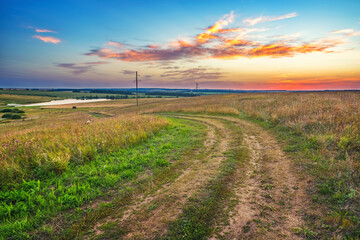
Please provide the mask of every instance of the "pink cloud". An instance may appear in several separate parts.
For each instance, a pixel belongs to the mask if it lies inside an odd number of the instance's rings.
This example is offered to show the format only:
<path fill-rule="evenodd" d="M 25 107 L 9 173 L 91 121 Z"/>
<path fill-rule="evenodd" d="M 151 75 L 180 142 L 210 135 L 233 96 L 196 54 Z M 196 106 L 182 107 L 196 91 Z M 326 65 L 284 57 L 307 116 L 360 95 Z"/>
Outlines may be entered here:
<path fill-rule="evenodd" d="M 340 29 L 342 30 L 338 30 L 330 32 L 330 33 L 335 34 L 345 34 L 347 36 L 360 36 L 360 31 L 357 31 L 357 32 L 353 29 Z"/>
<path fill-rule="evenodd" d="M 120 47 L 124 47 L 124 44 L 123 44 L 119 42 L 112 41 L 108 41 L 105 45 L 114 46 Z"/>
<path fill-rule="evenodd" d="M 43 33 L 56 33 L 56 32 L 51 30 L 45 29 L 35 29 L 36 32 Z"/>
<path fill-rule="evenodd" d="M 52 43 L 56 44 L 61 42 L 62 41 L 58 38 L 52 37 L 47 36 L 49 37 L 38 36 L 40 35 L 34 35 L 33 38 L 36 38 L 41 40 L 47 43 Z"/>

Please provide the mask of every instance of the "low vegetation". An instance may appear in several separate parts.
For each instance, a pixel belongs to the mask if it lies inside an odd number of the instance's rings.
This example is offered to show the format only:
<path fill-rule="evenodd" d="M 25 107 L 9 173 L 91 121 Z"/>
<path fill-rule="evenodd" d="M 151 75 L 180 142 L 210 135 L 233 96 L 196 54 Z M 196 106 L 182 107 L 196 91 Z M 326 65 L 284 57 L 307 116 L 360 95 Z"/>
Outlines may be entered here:
<path fill-rule="evenodd" d="M 0 113 L 6 113 L 2 115 L 1 118 L 6 119 L 11 119 L 15 120 L 17 119 L 21 119 L 25 112 L 22 110 L 20 110 L 16 108 L 7 108 L 0 110 Z"/>
<path fill-rule="evenodd" d="M 2 113 L 26 113 L 22 110 L 20 110 L 16 108 L 6 108 L 1 110 L 0 111 Z"/>
<path fill-rule="evenodd" d="M 12 95 L 6 92 L 2 90 L 0 90 L 0 106 L 5 106 L 8 104 L 28 104 L 41 102 L 45 102 L 50 101 L 54 99 L 53 97 L 39 96 L 19 95 Z"/>
<path fill-rule="evenodd" d="M 166 123 L 166 128 L 160 131 L 140 144 L 136 144 L 132 146 L 116 150 L 99 155 L 91 161 L 84 162 L 83 164 L 74 163 L 70 163 L 62 174 L 54 174 L 43 179 L 25 180 L 18 184 L 14 184 L 12 189 L 6 189 L 0 192 L 0 198 L 2 203 L 0 207 L 0 219 L 5 220 L 0 226 L 1 237 L 28 238 L 35 234 L 28 232 L 35 227 L 40 227 L 44 221 L 54 217 L 61 212 L 66 213 L 67 224 L 78 216 L 87 213 L 86 208 L 80 209 L 79 207 L 98 197 L 103 196 L 111 189 L 115 187 L 120 192 L 128 191 L 126 183 L 134 181 L 139 174 L 146 171 L 160 169 L 168 166 L 178 154 L 189 146 L 196 131 L 178 123 L 174 122 L 171 126 Z M 51 227 L 55 227 L 59 223 L 55 222 L 55 226 L 48 225 L 36 230 L 36 234 L 46 235 L 51 234 L 60 234 L 57 232 L 53 232 Z M 70 212 L 65 211 L 76 208 L 76 211 Z M 114 190 L 112 198 L 116 196 L 116 192 Z"/>
<path fill-rule="evenodd" d="M 91 108 L 57 109 L 26 109 L 26 114 L 34 120 L 28 121 L 4 121 L 0 126 L 0 132 L 4 133 L 0 141 L 0 161 L 1 207 L 0 216 L 2 224 L 0 231 L 7 233 L 1 236 L 5 238 L 11 236 L 6 234 L 18 232 L 20 237 L 26 237 L 26 233 L 42 225 L 38 223 L 55 216 L 59 212 L 76 208 L 104 194 L 103 190 L 137 177 L 138 172 L 155 167 L 166 167 L 170 162 L 155 144 L 157 135 L 168 140 L 168 145 L 163 142 L 159 145 L 170 151 L 177 143 L 171 136 L 184 140 L 180 148 L 184 149 L 188 140 L 172 127 L 167 120 L 149 115 L 137 115 L 149 113 L 176 112 L 217 115 L 229 115 L 242 118 L 257 124 L 270 131 L 281 140 L 284 149 L 309 182 L 307 193 L 312 199 L 312 203 L 320 209 L 319 214 L 304 213 L 305 225 L 293 230 L 298 234 L 306 238 L 315 238 L 356 239 L 360 234 L 360 94 L 356 92 L 319 92 L 317 93 L 249 93 L 205 96 L 170 100 L 142 101 L 139 107 L 133 106 L 135 100 L 127 99 L 91 104 Z M 212 219 L 207 217 L 217 212 L 221 208 L 216 202 L 226 198 L 226 182 L 237 154 L 243 154 L 234 150 L 234 156 L 224 163 L 224 169 L 205 190 L 209 195 L 204 194 L 191 200 L 181 217 L 172 224 L 168 237 L 172 238 L 178 234 L 197 237 L 209 236 Z M 103 116 L 86 124 L 86 119 L 98 112 Z M 53 117 L 56 124 L 50 124 L 49 119 L 43 116 Z M 7 102 L 12 100 L 1 100 L 5 95 L 0 93 L 0 102 Z M 4 114 L 20 114 L 13 112 L 4 112 Z M 35 96 L 23 96 L 29 100 Z M 151 144 L 145 145 L 148 140 Z M 105 177 L 102 181 L 99 176 Z"/>
<path fill-rule="evenodd" d="M 146 138 L 148 134 L 151 134 L 166 126 L 167 122 L 163 119 L 156 118 L 151 116 L 128 116 L 125 118 L 109 118 L 87 123 L 82 122 L 62 124 L 62 126 L 52 127 L 23 132 L 21 131 L 5 135 L 0 141 L 0 180 L 1 186 L 7 186 L 11 183 L 16 183 L 22 180 L 41 178 L 53 173 L 60 173 L 64 171 L 69 163 L 76 163 L 80 164 L 95 159 L 100 153 L 114 151 L 136 143 Z"/>
<path fill-rule="evenodd" d="M 7 114 L 3 114 L 1 118 L 10 119 L 21 119 L 21 116 L 16 114 L 12 114 L 6 113 Z"/>
<path fill-rule="evenodd" d="M 299 165 L 303 167 L 304 173 L 311 174 L 315 181 L 313 197 L 314 201 L 324 208 L 325 214 L 320 218 L 316 218 L 310 221 L 314 231 L 322 233 L 325 238 L 331 236 L 333 232 L 337 233 L 336 237 L 354 237 L 360 235 L 360 161 L 360 94 L 356 92 L 322 92 L 318 93 L 266 93 L 243 94 L 220 96 L 207 96 L 194 99 L 182 99 L 176 102 L 170 102 L 151 108 L 144 109 L 145 112 L 185 112 L 219 114 L 227 114 L 244 117 L 274 131 L 274 133 L 286 141 L 289 146 L 285 149 L 293 155 Z"/>

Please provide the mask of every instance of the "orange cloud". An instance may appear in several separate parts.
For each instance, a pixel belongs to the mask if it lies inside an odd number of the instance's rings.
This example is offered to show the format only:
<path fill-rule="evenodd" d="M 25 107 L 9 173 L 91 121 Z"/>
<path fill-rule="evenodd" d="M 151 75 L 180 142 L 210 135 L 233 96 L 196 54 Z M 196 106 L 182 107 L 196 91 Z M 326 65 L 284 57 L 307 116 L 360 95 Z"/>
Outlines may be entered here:
<path fill-rule="evenodd" d="M 256 24 L 265 22 L 281 20 L 298 16 L 296 12 L 293 12 L 288 14 L 276 17 L 263 16 L 256 18 L 248 18 L 243 20 L 243 22 L 247 25 L 251 26 L 256 25 Z"/>
<path fill-rule="evenodd" d="M 200 44 L 185 44 L 179 41 L 177 46 L 164 49 L 153 48 L 141 49 L 138 50 L 128 49 L 122 52 L 116 52 L 107 48 L 91 50 L 91 52 L 87 53 L 88 56 L 97 56 L 104 59 L 113 58 L 119 60 L 132 62 L 133 61 L 149 61 L 170 60 L 174 60 L 186 58 L 201 57 L 206 57 L 222 59 L 234 59 L 242 57 L 290 57 L 296 54 L 302 54 L 316 52 L 322 52 L 327 53 L 332 52 L 328 49 L 336 46 L 342 42 L 323 43 L 315 42 L 306 43 L 298 46 L 293 46 L 282 43 L 277 43 L 264 45 L 260 45 L 250 41 L 239 39 L 226 39 L 224 41 L 226 45 L 222 46 L 207 47 Z"/>
<path fill-rule="evenodd" d="M 33 38 L 36 38 L 41 40 L 47 43 L 52 43 L 56 44 L 61 42 L 61 40 L 57 38 L 53 37 L 45 37 L 37 35 L 33 36 Z"/>
<path fill-rule="evenodd" d="M 232 11 L 230 14 L 225 15 L 222 19 L 218 21 L 212 26 L 207 29 L 207 32 L 210 33 L 216 33 L 220 31 L 225 26 L 234 21 L 234 15 Z"/>
<path fill-rule="evenodd" d="M 343 43 L 342 39 L 323 39 L 316 41 L 298 44 L 288 44 L 285 39 L 281 42 L 262 44 L 245 39 L 246 33 L 265 31 L 269 29 L 237 28 L 230 28 L 226 29 L 222 28 L 233 21 L 234 17 L 232 12 L 226 15 L 213 25 L 206 29 L 206 31 L 197 35 L 192 39 L 186 41 L 182 40 L 173 41 L 163 47 L 158 45 L 148 45 L 144 47 L 136 49 L 128 44 L 125 48 L 121 43 L 110 42 L 106 45 L 115 46 L 122 46 L 122 50 L 118 51 L 108 48 L 93 49 L 85 55 L 92 56 L 97 56 L 104 59 L 112 58 L 118 60 L 131 62 L 144 61 L 165 61 L 189 58 L 194 58 L 198 57 L 205 58 L 234 59 L 242 57 L 290 57 L 296 54 L 302 54 L 316 52 L 322 52 L 327 53 L 331 52 L 331 48 Z M 282 16 L 269 18 L 268 16 L 266 21 L 272 21 L 296 16 L 296 12 Z M 235 38 L 233 32 L 238 32 Z"/>
<path fill-rule="evenodd" d="M 208 28 L 207 28 L 206 32 L 200 34 L 196 37 L 199 44 L 200 43 L 205 43 L 209 40 L 218 38 L 219 37 L 214 34 L 221 33 L 226 33 L 230 32 L 237 31 L 237 29 L 223 29 L 223 27 L 227 25 L 232 22 L 233 22 L 234 18 L 234 15 L 232 11 L 231 13 L 226 15 L 221 19 L 218 21 L 213 25 Z"/>
<path fill-rule="evenodd" d="M 257 43 L 243 39 L 237 38 L 231 39 L 231 38 L 229 39 L 225 39 L 224 42 L 224 44 L 225 42 L 227 47 L 234 46 L 249 46 L 254 45 Z"/>
<path fill-rule="evenodd" d="M 273 44 L 260 46 L 256 48 L 251 49 L 249 52 L 249 56 L 255 57 L 268 56 L 275 57 L 292 56 L 296 53 L 303 53 L 320 52 L 324 52 L 324 51 L 332 46 L 327 45 L 323 45 L 312 43 L 308 43 L 300 46 L 292 46 L 281 44 Z"/>

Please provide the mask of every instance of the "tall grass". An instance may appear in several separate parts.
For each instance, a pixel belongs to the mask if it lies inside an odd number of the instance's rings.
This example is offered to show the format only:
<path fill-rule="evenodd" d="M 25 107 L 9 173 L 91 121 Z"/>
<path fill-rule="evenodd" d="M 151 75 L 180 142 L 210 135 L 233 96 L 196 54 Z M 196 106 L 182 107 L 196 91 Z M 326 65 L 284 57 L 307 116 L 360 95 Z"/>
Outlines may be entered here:
<path fill-rule="evenodd" d="M 133 190 L 132 183 L 137 182 L 139 175 L 158 172 L 178 159 L 185 149 L 191 148 L 201 132 L 193 126 L 182 125 L 178 120 L 170 120 L 171 124 L 140 143 L 132 146 L 96 156 L 94 160 L 80 164 L 70 164 L 62 174 L 53 176 L 42 180 L 26 180 L 14 185 L 13 189 L 0 190 L 0 239 L 49 239 L 53 237 L 57 239 L 54 235 L 63 236 L 67 231 L 62 231 L 83 216 L 90 214 L 91 221 L 98 221 L 99 219 L 93 219 L 93 207 L 100 211 L 104 208 L 97 209 L 96 205 L 106 199 L 116 202 L 117 197 L 131 194 Z M 112 203 L 106 206 L 115 207 Z M 90 206 L 83 205 L 91 202 Z M 87 229 L 80 222 L 81 227 Z M 78 234 L 77 230 L 71 234 Z"/>
<path fill-rule="evenodd" d="M 297 160 L 298 164 L 304 168 L 304 173 L 311 174 L 314 180 L 314 202 L 318 202 L 323 207 L 328 211 L 315 223 L 319 232 L 327 232 L 325 238 L 329 237 L 330 232 L 334 238 L 350 238 L 360 235 L 360 109 L 360 92 L 313 92 L 311 93 L 261 93 L 208 96 L 169 102 L 151 108 L 146 106 L 145 112 L 161 112 L 165 111 L 174 112 L 214 113 L 221 114 L 241 115 L 276 130 L 276 134 L 286 139 L 289 145 L 286 150 L 290 152 Z"/>
<path fill-rule="evenodd" d="M 98 154 L 105 152 L 111 152 L 138 142 L 146 138 L 148 134 L 154 133 L 168 124 L 166 120 L 151 116 L 128 115 L 119 117 L 103 119 L 88 123 L 84 122 L 70 122 L 64 123 L 55 127 L 47 127 L 42 129 L 26 130 L 4 135 L 0 141 L 0 186 L 2 187 L 11 183 L 16 183 L 23 179 L 33 179 L 45 177 L 49 174 L 63 172 L 69 163 L 81 163 L 92 160 Z"/>
<path fill-rule="evenodd" d="M 145 112 L 181 112 L 229 114 L 236 115 L 243 113 L 252 118 L 261 120 L 290 128 L 307 136 L 316 138 L 319 143 L 330 141 L 340 148 L 352 153 L 358 152 L 360 148 L 359 136 L 360 132 L 359 128 L 360 122 L 360 93 L 356 92 L 334 92 L 328 93 L 323 93 L 250 93 L 242 94 L 205 96 L 197 98 L 183 99 L 176 101 L 169 101 L 152 107 L 146 106 Z"/>

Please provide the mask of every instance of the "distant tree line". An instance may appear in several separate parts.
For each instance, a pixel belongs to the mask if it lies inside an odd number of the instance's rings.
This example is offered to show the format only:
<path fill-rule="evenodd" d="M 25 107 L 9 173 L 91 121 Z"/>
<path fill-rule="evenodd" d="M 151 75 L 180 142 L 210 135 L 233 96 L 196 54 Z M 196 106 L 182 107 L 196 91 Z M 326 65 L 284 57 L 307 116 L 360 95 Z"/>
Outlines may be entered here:
<path fill-rule="evenodd" d="M 91 93 L 101 93 L 116 94 L 128 95 L 132 95 L 134 94 L 130 91 L 116 90 L 107 90 L 96 89 L 88 91 Z"/>
<path fill-rule="evenodd" d="M 146 93 L 145 94 L 145 95 L 149 95 L 166 96 L 185 97 L 194 97 L 198 95 L 191 93 L 174 92 L 148 92 Z"/>
<path fill-rule="evenodd" d="M 115 99 L 127 99 L 130 97 L 127 95 L 108 95 L 99 97 L 98 95 L 92 96 L 93 95 L 89 96 L 83 96 L 77 97 L 75 98 L 79 100 L 92 99 L 100 99 L 98 98 L 104 99 L 102 98 L 114 100 Z"/>

